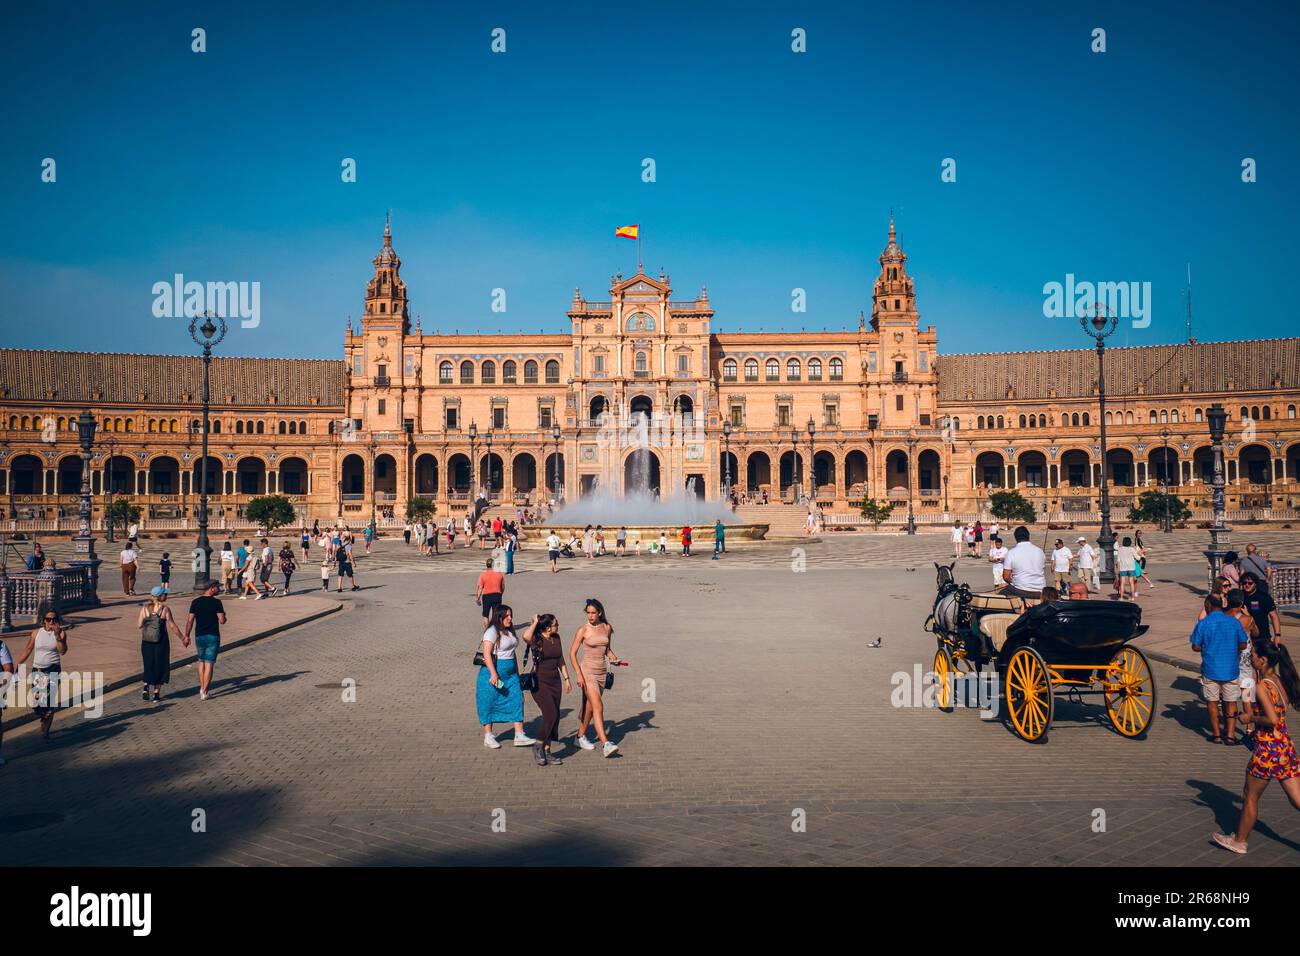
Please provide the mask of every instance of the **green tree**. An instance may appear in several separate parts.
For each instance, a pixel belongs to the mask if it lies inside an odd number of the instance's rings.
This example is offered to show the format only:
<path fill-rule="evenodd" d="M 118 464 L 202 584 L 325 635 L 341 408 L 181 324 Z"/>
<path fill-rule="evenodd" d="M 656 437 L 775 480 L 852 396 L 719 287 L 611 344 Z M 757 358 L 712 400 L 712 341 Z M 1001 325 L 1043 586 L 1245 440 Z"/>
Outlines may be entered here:
<path fill-rule="evenodd" d="M 1019 522 L 1029 524 L 1034 522 L 1037 516 L 1034 506 L 1016 490 L 994 492 L 990 497 L 990 510 L 993 516 L 1001 520 L 1012 522 Z"/>
<path fill-rule="evenodd" d="M 122 537 L 125 538 L 130 524 L 138 522 L 141 516 L 141 509 L 127 500 L 119 498 L 113 502 L 106 515 L 106 519 L 115 528 L 120 524 L 122 531 Z"/>
<path fill-rule="evenodd" d="M 886 502 L 877 502 L 874 498 L 864 499 L 861 510 L 863 517 L 872 523 L 874 528 L 878 530 L 879 526 L 891 516 L 894 506 Z"/>
<path fill-rule="evenodd" d="M 405 516 L 407 520 L 422 522 L 434 516 L 435 512 L 435 505 L 430 499 L 417 497 L 408 501 Z"/>
<path fill-rule="evenodd" d="M 1156 490 L 1142 492 L 1136 505 L 1129 511 L 1129 520 L 1135 522 L 1163 523 L 1165 516 L 1167 503 L 1170 520 L 1175 523 L 1185 521 L 1193 515 L 1190 507 L 1176 495 Z"/>
<path fill-rule="evenodd" d="M 297 520 L 297 515 L 289 498 L 281 495 L 271 495 L 251 498 L 245 510 L 246 517 L 265 530 L 268 536 L 274 533 L 277 528 L 288 526 Z"/>

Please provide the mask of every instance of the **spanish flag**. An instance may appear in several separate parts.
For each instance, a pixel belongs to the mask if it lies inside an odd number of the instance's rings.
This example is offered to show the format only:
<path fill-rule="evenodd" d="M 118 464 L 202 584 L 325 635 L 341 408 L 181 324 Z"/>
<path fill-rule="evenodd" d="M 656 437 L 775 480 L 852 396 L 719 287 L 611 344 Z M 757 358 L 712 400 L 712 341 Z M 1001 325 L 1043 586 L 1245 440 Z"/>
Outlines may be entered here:
<path fill-rule="evenodd" d="M 634 224 L 630 225 L 616 227 L 615 236 L 636 240 L 638 237 L 639 224 Z"/>

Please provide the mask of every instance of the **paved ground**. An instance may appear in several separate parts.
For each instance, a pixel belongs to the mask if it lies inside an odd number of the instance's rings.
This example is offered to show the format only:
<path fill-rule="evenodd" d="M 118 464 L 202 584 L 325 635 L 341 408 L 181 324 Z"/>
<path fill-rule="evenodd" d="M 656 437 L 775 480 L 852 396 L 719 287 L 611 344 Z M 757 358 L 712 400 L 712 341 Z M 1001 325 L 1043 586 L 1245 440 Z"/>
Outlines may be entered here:
<path fill-rule="evenodd" d="M 942 539 L 881 535 L 754 547 L 715 563 L 702 556 L 566 562 L 562 574 L 548 574 L 538 551 L 524 551 L 506 597 L 521 618 L 549 609 L 571 636 L 587 595 L 606 600 L 619 654 L 632 662 L 607 697 L 607 718 L 622 755 L 608 760 L 566 744 L 564 766 L 537 768 L 526 749 L 485 750 L 475 726 L 471 658 L 479 631 L 472 593 L 477 550 L 424 560 L 387 540 L 357 571 L 366 591 L 350 594 L 345 611 L 222 656 L 214 698 L 200 704 L 190 667 L 174 674 L 173 695 L 157 708 L 121 692 L 97 721 L 62 713 L 48 747 L 27 727 L 8 735 L 0 778 L 0 827 L 9 860 L 35 864 L 494 863 L 780 864 L 1293 865 L 1300 861 L 1300 819 L 1275 787 L 1266 794 L 1250 855 L 1239 859 L 1207 843 L 1213 828 L 1233 825 L 1247 753 L 1207 744 L 1193 676 L 1158 663 L 1159 719 L 1143 742 L 1121 739 L 1098 720 L 1098 708 L 1060 703 L 1048 743 L 1031 747 L 975 712 L 892 706 L 891 697 L 933 653 L 933 640 L 919 629 L 933 595 L 933 561 L 948 551 Z M 1200 566 L 1175 560 L 1196 556 L 1201 536 L 1188 535 L 1159 559 L 1156 578 L 1199 580 Z M 1300 537 L 1280 536 L 1268 545 L 1277 557 Z M 573 699 L 566 700 L 561 733 L 573 734 Z M 343 680 L 356 680 L 356 703 L 344 702 Z M 192 832 L 199 810 L 207 832 Z M 1093 832 L 1101 810 L 1106 832 Z"/>

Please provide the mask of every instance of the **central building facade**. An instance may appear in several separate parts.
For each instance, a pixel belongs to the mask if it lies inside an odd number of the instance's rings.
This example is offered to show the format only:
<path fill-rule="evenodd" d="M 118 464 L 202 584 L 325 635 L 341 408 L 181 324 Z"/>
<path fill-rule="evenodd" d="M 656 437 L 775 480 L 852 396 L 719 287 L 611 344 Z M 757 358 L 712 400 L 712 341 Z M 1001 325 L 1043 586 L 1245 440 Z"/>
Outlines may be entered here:
<path fill-rule="evenodd" d="M 424 497 L 449 505 L 482 492 L 504 500 L 573 497 L 601 488 L 718 498 L 727 486 L 755 496 L 812 496 L 828 507 L 876 488 L 914 484 L 918 496 L 939 494 L 947 451 L 936 405 L 936 335 L 918 324 L 914 287 L 891 220 L 874 290 L 872 316 L 840 332 L 715 334 L 707 289 L 690 298 L 675 298 L 668 275 L 615 275 L 606 298 L 595 302 L 574 291 L 565 335 L 443 335 L 411 327 L 407 294 L 389 229 L 374 263 L 359 330 L 349 327 L 345 339 L 345 416 L 340 425 L 340 506 L 346 513 L 369 494 L 368 473 L 385 502 Z M 648 476 L 629 463 L 638 447 L 649 447 Z"/>

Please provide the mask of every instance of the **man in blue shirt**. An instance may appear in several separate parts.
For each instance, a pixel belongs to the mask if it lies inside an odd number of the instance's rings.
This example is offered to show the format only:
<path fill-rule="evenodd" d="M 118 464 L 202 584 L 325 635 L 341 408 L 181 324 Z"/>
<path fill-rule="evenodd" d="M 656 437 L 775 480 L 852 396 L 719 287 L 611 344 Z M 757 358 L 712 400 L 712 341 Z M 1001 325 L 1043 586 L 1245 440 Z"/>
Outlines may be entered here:
<path fill-rule="evenodd" d="M 726 554 L 725 537 L 725 526 L 719 517 L 715 525 L 715 546 L 713 556 L 713 560 L 717 560 L 719 552 Z"/>
<path fill-rule="evenodd" d="M 1202 690 L 1208 706 L 1213 743 L 1235 743 L 1235 726 L 1237 702 L 1240 698 L 1240 652 L 1247 645 L 1249 638 L 1237 620 L 1225 613 L 1220 598 L 1210 594 L 1204 604 L 1206 616 L 1198 622 L 1190 637 L 1193 650 L 1200 651 L 1202 658 Z M 1222 699 L 1226 710 L 1226 738 L 1220 734 L 1219 703 Z"/>

